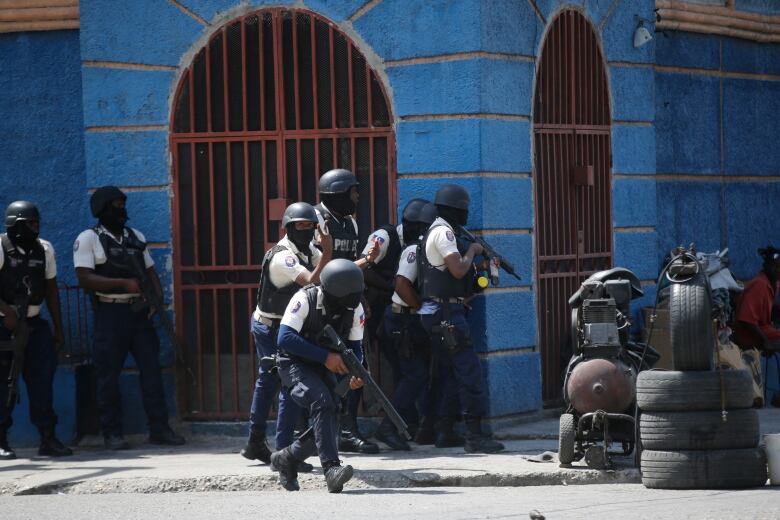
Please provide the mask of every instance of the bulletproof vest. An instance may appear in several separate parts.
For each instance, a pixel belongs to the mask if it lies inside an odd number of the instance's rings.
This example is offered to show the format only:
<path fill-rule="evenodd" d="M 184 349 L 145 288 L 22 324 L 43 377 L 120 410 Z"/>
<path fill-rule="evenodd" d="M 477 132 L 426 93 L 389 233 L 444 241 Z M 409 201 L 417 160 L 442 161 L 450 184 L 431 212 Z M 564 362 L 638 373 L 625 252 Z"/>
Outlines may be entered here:
<path fill-rule="evenodd" d="M 303 288 L 306 294 L 309 308 L 309 312 L 305 320 L 300 334 L 309 341 L 316 344 L 321 332 L 326 324 L 330 323 L 345 342 L 352 324 L 354 316 L 354 311 L 345 310 L 336 324 L 326 316 L 325 309 L 317 309 L 318 287 L 311 283 Z"/>
<path fill-rule="evenodd" d="M 464 277 L 459 280 L 452 275 L 448 269 L 441 270 L 431 265 L 427 258 L 426 251 L 426 245 L 431 231 L 443 224 L 437 224 L 429 228 L 420 244 L 417 255 L 419 292 L 422 298 L 439 298 L 443 299 L 452 298 L 464 298 L 472 294 L 475 274 L 473 266 Z M 456 235 L 456 243 L 459 254 L 464 255 L 468 250 L 468 243 Z"/>
<path fill-rule="evenodd" d="M 286 251 L 291 255 L 295 256 L 298 261 L 309 270 L 313 270 L 310 256 L 306 256 L 307 261 L 302 261 L 299 256 L 294 254 L 291 250 L 284 246 L 277 244 L 266 252 L 263 261 L 261 274 L 257 296 L 257 306 L 263 312 L 278 315 L 283 315 L 288 304 L 292 297 L 300 288 L 297 283 L 293 282 L 282 287 L 275 286 L 271 280 L 270 271 L 270 264 L 274 256 L 278 253 Z"/>
<path fill-rule="evenodd" d="M 30 305 L 39 305 L 43 302 L 45 295 L 45 277 L 46 265 L 45 252 L 40 240 L 36 240 L 35 244 L 31 250 L 23 253 L 17 248 L 6 234 L 1 234 L 0 239 L 5 257 L 2 269 L 0 269 L 0 295 L 6 303 L 12 304 L 27 294 L 27 287 L 22 283 L 26 276 L 30 285 Z"/>
<path fill-rule="evenodd" d="M 356 260 L 358 255 L 357 248 L 359 239 L 353 217 L 351 216 L 346 216 L 339 219 L 330 213 L 321 203 L 314 207 L 328 222 L 328 228 L 333 240 L 333 252 L 332 259 L 346 259 L 352 261 Z"/>
<path fill-rule="evenodd" d="M 400 256 L 402 249 L 399 236 L 396 227 L 388 224 L 379 227 L 388 233 L 389 237 L 389 243 L 387 251 L 383 259 L 370 268 L 378 273 L 384 280 L 392 281 L 397 271 Z"/>
<path fill-rule="evenodd" d="M 131 228 L 124 228 L 128 231 L 121 244 L 109 233 L 99 226 L 93 229 L 97 234 L 106 255 L 106 262 L 95 266 L 94 273 L 109 278 L 137 278 L 139 275 L 133 267 L 130 257 L 135 257 L 138 265 L 145 270 L 144 253 L 147 244 L 140 240 Z M 122 293 L 123 289 L 113 289 L 103 292 L 112 293 Z"/>

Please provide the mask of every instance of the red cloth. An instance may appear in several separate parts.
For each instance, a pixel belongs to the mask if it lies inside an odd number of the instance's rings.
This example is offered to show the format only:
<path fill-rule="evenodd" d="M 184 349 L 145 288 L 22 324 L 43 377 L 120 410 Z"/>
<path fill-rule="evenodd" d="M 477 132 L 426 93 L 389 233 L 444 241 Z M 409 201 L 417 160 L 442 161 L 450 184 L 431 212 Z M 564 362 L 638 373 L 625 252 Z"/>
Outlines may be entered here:
<path fill-rule="evenodd" d="M 770 342 L 780 340 L 780 330 L 772 326 L 772 308 L 777 288 L 771 284 L 766 274 L 762 271 L 748 283 L 738 298 L 734 331 L 734 340 L 741 347 L 762 347 L 762 340 L 744 324 L 746 323 L 753 324 L 759 327 L 766 336 Z"/>

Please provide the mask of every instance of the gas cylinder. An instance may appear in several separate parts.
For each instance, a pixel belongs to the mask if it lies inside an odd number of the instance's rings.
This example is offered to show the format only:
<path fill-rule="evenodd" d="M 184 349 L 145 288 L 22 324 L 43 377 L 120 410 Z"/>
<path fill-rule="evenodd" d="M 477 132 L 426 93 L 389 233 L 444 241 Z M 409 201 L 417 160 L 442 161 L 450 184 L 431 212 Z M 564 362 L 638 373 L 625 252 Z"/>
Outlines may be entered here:
<path fill-rule="evenodd" d="M 578 413 L 583 414 L 600 410 L 610 413 L 623 413 L 628 409 L 635 397 L 636 377 L 633 370 L 621 361 L 616 359 L 606 359 L 598 358 L 584 361 L 576 365 L 568 379 L 567 388 L 567 393 L 570 403 Z"/>

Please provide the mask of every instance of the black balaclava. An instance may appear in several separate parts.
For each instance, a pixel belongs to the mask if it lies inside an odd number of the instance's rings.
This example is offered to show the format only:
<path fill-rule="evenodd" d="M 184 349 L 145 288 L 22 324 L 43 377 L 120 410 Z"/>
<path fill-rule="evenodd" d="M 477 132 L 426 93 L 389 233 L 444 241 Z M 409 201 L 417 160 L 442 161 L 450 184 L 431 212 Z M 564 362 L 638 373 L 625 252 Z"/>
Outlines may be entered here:
<path fill-rule="evenodd" d="M 99 216 L 99 222 L 112 233 L 119 236 L 121 234 L 128 219 L 127 210 L 126 208 L 118 208 L 109 203 Z"/>
<path fill-rule="evenodd" d="M 12 226 L 7 229 L 7 233 L 12 242 L 26 250 L 28 250 L 34 246 L 39 236 L 38 232 L 34 231 L 30 225 L 25 221 L 19 220 Z"/>
<path fill-rule="evenodd" d="M 361 301 L 362 296 L 362 292 L 349 294 L 339 298 L 331 295 L 327 292 L 323 290 L 323 302 L 326 313 L 327 321 L 333 325 L 338 330 L 340 329 L 335 325 L 340 325 L 345 316 L 348 311 L 353 311 L 357 308 Z"/>
<path fill-rule="evenodd" d="M 428 225 L 423 223 L 417 222 L 409 222 L 404 220 L 402 221 L 403 239 L 405 244 L 411 244 L 415 242 L 419 241 L 420 236 L 424 233 Z"/>
<path fill-rule="evenodd" d="M 310 255 L 310 249 L 309 245 L 314 238 L 315 228 L 299 230 L 295 228 L 295 223 L 293 222 L 288 224 L 286 232 L 289 239 L 296 247 L 299 251 L 306 255 Z"/>
<path fill-rule="evenodd" d="M 438 211 L 438 216 L 442 218 L 451 225 L 465 226 L 468 220 L 468 210 L 466 210 L 455 208 L 449 206 L 437 205 Z"/>
<path fill-rule="evenodd" d="M 321 199 L 325 206 L 338 217 L 343 217 L 355 213 L 356 209 L 356 205 L 351 196 L 351 190 L 347 191 L 348 192 L 333 194 L 322 194 Z"/>

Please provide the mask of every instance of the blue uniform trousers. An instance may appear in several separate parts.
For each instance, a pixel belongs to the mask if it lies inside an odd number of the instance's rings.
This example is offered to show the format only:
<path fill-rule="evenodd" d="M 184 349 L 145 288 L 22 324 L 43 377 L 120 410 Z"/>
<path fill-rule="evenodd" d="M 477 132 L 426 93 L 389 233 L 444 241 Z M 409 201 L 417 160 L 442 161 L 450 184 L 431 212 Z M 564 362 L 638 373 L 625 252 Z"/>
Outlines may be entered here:
<path fill-rule="evenodd" d="M 165 400 L 159 357 L 160 343 L 152 322 L 147 315 L 146 309 L 135 312 L 130 304 L 97 302 L 94 309 L 95 316 L 93 357 L 96 371 L 97 389 L 97 401 L 103 435 L 122 435 L 122 430 L 119 379 L 128 353 L 132 354 L 138 369 L 144 409 L 147 416 L 150 432 L 157 433 L 168 428 L 168 412 Z"/>
<path fill-rule="evenodd" d="M 302 408 L 308 411 L 313 435 L 306 435 L 295 440 L 290 446 L 291 453 L 297 460 L 304 460 L 318 452 L 323 468 L 327 462 L 338 462 L 338 410 L 340 400 L 334 391 L 336 384 L 336 376 L 321 365 L 295 359 L 281 362 L 279 372 L 283 386 L 287 387 L 293 400 Z"/>
<path fill-rule="evenodd" d="M 292 443 L 294 431 L 301 410 L 290 397 L 288 389 L 280 386 L 280 380 L 278 375 L 261 366 L 258 371 L 252 402 L 250 414 L 250 432 L 265 434 L 266 422 L 275 397 L 278 393 L 278 409 L 275 441 L 277 450 L 283 449 Z M 274 356 L 277 352 L 277 340 L 278 328 L 270 327 L 252 318 L 251 323 L 251 332 L 255 346 L 258 360 L 263 357 Z"/>
<path fill-rule="evenodd" d="M 399 363 L 399 374 L 392 400 L 394 406 L 405 421 L 409 424 L 418 423 L 420 415 L 429 417 L 431 413 L 431 395 L 429 383 L 430 359 L 430 340 L 428 334 L 422 326 L 419 315 L 394 313 L 391 306 L 387 306 L 385 313 L 385 330 L 388 337 L 392 339 Z"/>
<path fill-rule="evenodd" d="M 465 307 L 461 304 L 449 303 L 450 314 L 449 319 L 455 329 L 458 345 L 454 350 L 446 345 L 441 335 L 432 331 L 433 327 L 439 325 L 444 318 L 442 314 L 442 304 L 432 301 L 426 301 L 423 306 L 421 320 L 423 326 L 430 336 L 433 360 L 438 378 L 435 410 L 439 417 L 454 417 L 461 416 L 482 417 L 485 412 L 485 404 L 481 365 L 471 342 L 470 331 L 465 315 Z"/>
<path fill-rule="evenodd" d="M 40 317 L 27 318 L 29 333 L 29 338 L 23 361 L 21 376 L 26 386 L 29 399 L 29 410 L 31 422 L 40 429 L 52 428 L 56 425 L 57 419 L 53 409 L 53 381 L 58 361 L 49 322 Z M 6 406 L 8 391 L 7 381 L 13 356 L 10 352 L 0 352 L 0 429 L 8 429 L 12 424 L 12 416 L 16 400 L 11 404 L 10 408 Z M 11 338 L 11 332 L 0 324 L 0 342 Z"/>

